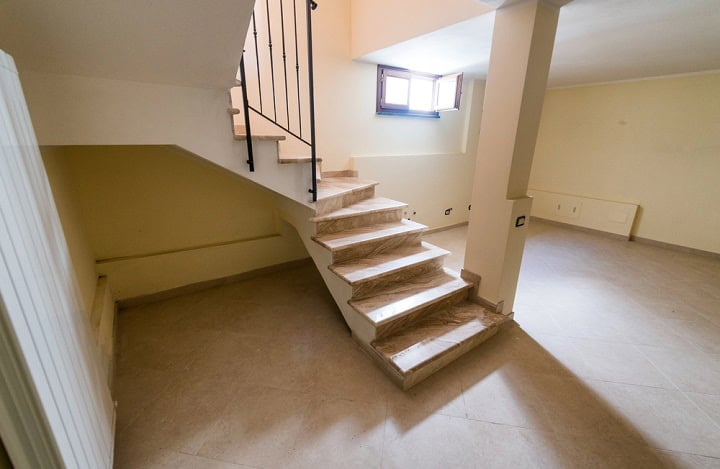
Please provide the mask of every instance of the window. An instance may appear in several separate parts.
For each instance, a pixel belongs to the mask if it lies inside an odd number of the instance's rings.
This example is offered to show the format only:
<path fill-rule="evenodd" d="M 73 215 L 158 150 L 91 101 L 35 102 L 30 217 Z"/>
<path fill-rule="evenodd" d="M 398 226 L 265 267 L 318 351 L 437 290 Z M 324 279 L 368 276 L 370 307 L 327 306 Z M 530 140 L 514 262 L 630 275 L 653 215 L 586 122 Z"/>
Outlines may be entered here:
<path fill-rule="evenodd" d="M 459 109 L 462 84 L 462 74 L 455 74 L 444 76 L 411 71 L 406 69 L 382 65 L 378 65 L 376 110 L 377 114 L 434 117 L 439 117 L 439 112 Z"/>

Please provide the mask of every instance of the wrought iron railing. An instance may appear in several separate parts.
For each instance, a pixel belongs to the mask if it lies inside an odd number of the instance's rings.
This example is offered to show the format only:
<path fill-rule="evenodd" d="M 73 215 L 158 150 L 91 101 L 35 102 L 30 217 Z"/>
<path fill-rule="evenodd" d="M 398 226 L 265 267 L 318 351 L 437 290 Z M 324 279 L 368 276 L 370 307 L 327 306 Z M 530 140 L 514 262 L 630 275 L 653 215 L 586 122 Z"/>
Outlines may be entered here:
<path fill-rule="evenodd" d="M 298 6 L 303 0 L 264 0 L 258 0 L 252 16 L 251 27 L 240 64 L 240 70 L 246 134 L 248 145 L 248 162 L 250 171 L 254 171 L 254 165 L 250 121 L 250 111 L 271 122 L 299 141 L 309 146 L 311 161 L 311 187 L 312 201 L 317 201 L 317 166 L 315 120 L 312 30 L 312 11 L 318 7 L 314 0 L 304 0 L 305 8 L 298 13 Z M 277 85 L 276 78 L 276 59 L 278 55 L 277 48 L 273 51 L 273 33 L 276 38 L 279 31 L 281 51 L 280 58 L 282 63 L 278 65 L 278 74 L 282 72 L 282 81 Z M 245 55 L 254 57 L 255 83 L 249 83 L 246 71 Z M 288 52 L 291 60 L 294 52 L 295 77 L 288 79 Z M 305 28 L 306 42 L 299 41 L 299 31 Z M 286 27 L 286 20 L 292 20 L 292 29 Z M 267 41 L 267 52 L 259 44 Z M 300 71 L 306 67 L 306 75 Z M 284 97 L 285 109 L 281 109 Z"/>

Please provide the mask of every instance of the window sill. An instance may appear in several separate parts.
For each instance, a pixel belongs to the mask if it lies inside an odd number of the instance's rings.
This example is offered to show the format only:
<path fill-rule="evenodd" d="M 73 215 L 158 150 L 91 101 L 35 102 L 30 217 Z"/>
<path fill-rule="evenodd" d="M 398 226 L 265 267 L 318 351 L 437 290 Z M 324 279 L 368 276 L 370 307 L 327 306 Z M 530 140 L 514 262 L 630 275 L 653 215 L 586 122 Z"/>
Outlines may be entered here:
<path fill-rule="evenodd" d="M 383 111 L 377 111 L 375 115 L 388 116 L 406 117 L 419 118 L 424 118 L 439 119 L 441 114 L 437 113 L 419 113 L 405 112 Z"/>

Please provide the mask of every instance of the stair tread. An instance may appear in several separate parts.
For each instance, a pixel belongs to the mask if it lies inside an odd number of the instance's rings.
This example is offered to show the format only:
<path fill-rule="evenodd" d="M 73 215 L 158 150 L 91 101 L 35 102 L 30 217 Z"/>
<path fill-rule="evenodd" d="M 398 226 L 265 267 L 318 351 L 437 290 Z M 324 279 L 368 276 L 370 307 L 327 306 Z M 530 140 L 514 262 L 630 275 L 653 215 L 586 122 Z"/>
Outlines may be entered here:
<path fill-rule="evenodd" d="M 376 181 L 364 180 L 357 178 L 343 177 L 323 178 L 321 182 L 318 185 L 317 199 L 319 200 L 332 197 L 350 193 L 372 187 L 378 184 Z"/>
<path fill-rule="evenodd" d="M 310 221 L 315 222 L 323 222 L 352 217 L 354 216 L 385 211 L 405 208 L 408 204 L 383 197 L 373 197 L 362 201 L 318 217 L 311 218 Z"/>
<path fill-rule="evenodd" d="M 247 140 L 246 126 L 242 124 L 234 124 L 233 128 L 234 130 L 234 136 L 235 140 Z M 283 135 L 266 135 L 252 133 L 252 140 L 260 140 L 281 141 L 287 138 Z"/>
<path fill-rule="evenodd" d="M 350 301 L 349 304 L 356 310 L 361 313 L 376 326 L 387 323 L 413 312 L 424 306 L 446 298 L 460 291 L 469 289 L 472 285 L 464 280 L 455 272 L 446 268 L 438 271 L 420 275 L 399 284 L 393 285 L 369 297 Z"/>
<path fill-rule="evenodd" d="M 279 155 L 278 158 L 279 163 L 284 164 L 290 164 L 311 163 L 313 159 L 309 156 L 303 155 Z M 316 162 L 322 162 L 322 158 L 316 158 Z"/>
<path fill-rule="evenodd" d="M 450 252 L 426 242 L 422 242 L 418 245 L 401 247 L 371 257 L 356 259 L 343 263 L 330 265 L 330 270 L 352 285 L 378 278 L 391 273 L 440 257 L 447 256 Z"/>
<path fill-rule="evenodd" d="M 332 251 L 336 251 L 360 244 L 390 238 L 395 236 L 413 233 L 417 233 L 425 230 L 427 226 L 408 220 L 402 220 L 398 222 L 376 224 L 313 237 L 315 241 Z"/>
<path fill-rule="evenodd" d="M 252 137 L 253 140 L 258 140 L 281 141 L 286 139 L 286 136 L 276 135 L 261 135 L 253 134 Z M 235 140 L 247 140 L 247 135 L 243 134 L 235 134 L 234 137 Z"/>
<path fill-rule="evenodd" d="M 491 336 L 499 325 L 511 319 L 501 314 L 493 313 L 479 305 L 467 301 L 421 319 L 409 327 L 393 335 L 376 341 L 371 344 L 375 351 L 398 371 L 404 377 L 433 362 L 452 350 L 476 340 Z"/>

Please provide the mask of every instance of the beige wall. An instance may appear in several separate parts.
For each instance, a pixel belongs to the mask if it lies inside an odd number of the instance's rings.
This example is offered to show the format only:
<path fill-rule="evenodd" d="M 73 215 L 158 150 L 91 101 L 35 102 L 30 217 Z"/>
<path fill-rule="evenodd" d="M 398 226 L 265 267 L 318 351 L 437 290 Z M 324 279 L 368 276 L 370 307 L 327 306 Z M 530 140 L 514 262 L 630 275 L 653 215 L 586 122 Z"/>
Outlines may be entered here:
<path fill-rule="evenodd" d="M 493 9 L 476 0 L 445 0 L 441 2 L 434 0 L 352 0 L 352 57 L 356 58 L 377 50 L 479 15 L 489 12 Z"/>
<path fill-rule="evenodd" d="M 70 177 L 63 150 L 57 147 L 43 147 L 41 151 L 45 168 L 50 184 L 69 250 L 75 275 L 80 292 L 85 313 L 89 315 L 92 310 L 95 293 L 97 278 L 95 267 L 95 258 L 77 202 L 78 198 L 77 189 Z"/>
<path fill-rule="evenodd" d="M 720 252 L 720 115 L 720 73 L 595 86 L 550 90 L 546 96 L 530 184 L 535 189 L 639 204 L 640 208 L 633 232 L 636 236 L 713 252 Z"/>
<path fill-rule="evenodd" d="M 81 216 L 99 273 L 108 275 L 115 298 L 122 299 L 231 275 L 308 256 L 298 239 L 280 235 L 274 214 L 274 195 L 250 182 L 214 166 L 176 147 L 168 146 L 124 146 L 118 147 L 74 146 L 60 150 L 66 185 L 73 187 L 75 203 Z"/>

